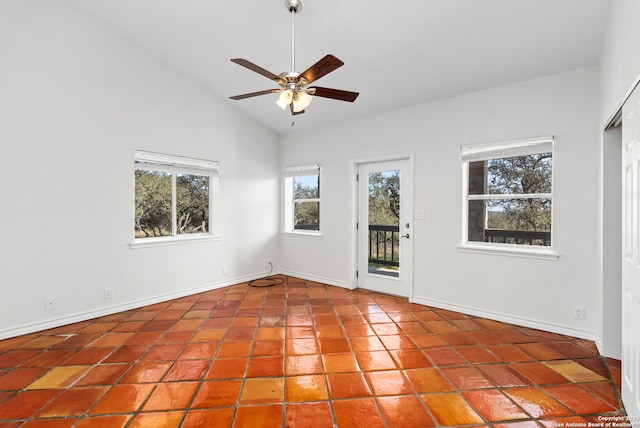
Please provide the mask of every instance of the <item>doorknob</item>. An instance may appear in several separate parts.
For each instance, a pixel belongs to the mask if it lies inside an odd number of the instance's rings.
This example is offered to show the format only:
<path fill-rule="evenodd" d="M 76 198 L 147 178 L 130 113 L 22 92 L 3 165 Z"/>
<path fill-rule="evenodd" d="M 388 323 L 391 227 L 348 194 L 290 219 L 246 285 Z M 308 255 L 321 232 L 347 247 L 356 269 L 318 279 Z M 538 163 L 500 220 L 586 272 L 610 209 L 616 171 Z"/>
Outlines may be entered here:
<path fill-rule="evenodd" d="M 410 236 L 408 232 L 407 234 L 403 235 L 400 235 L 404 238 L 409 238 Z"/>

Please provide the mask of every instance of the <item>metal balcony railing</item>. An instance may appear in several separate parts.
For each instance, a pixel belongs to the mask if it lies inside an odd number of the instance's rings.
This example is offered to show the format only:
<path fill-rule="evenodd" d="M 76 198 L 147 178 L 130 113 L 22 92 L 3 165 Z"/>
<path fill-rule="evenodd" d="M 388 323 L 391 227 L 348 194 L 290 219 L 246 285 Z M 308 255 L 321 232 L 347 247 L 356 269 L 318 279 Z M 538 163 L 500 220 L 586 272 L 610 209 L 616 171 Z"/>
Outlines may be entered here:
<path fill-rule="evenodd" d="M 492 229 L 486 229 L 484 232 L 485 242 L 503 243 L 512 244 L 530 245 L 547 246 L 551 246 L 551 232 L 541 231 L 528 231 L 514 230 Z"/>
<path fill-rule="evenodd" d="M 313 223 L 315 224 L 295 224 L 294 226 L 294 230 L 304 230 L 315 231 L 319 230 L 319 224 L 317 223 Z"/>
<path fill-rule="evenodd" d="M 383 265 L 395 266 L 399 266 L 399 236 L 399 226 L 385 225 L 369 225 L 369 263 L 375 263 Z"/>

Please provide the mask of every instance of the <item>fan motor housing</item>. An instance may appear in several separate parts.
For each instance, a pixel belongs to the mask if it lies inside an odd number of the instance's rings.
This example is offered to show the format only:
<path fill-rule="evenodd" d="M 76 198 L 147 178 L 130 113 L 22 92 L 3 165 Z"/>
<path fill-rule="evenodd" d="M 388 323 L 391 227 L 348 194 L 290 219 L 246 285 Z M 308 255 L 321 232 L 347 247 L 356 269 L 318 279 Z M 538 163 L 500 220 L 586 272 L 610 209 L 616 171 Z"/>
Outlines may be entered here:
<path fill-rule="evenodd" d="M 301 77 L 299 79 L 300 73 L 293 71 L 283 72 L 279 76 L 282 80 L 281 87 L 294 91 L 298 91 L 304 88 L 308 82 L 307 80 Z"/>
<path fill-rule="evenodd" d="M 303 77 L 299 78 L 300 74 L 300 73 L 293 71 L 290 71 L 279 74 L 279 76 L 284 82 L 289 83 L 295 83 L 306 84 L 309 82 Z"/>

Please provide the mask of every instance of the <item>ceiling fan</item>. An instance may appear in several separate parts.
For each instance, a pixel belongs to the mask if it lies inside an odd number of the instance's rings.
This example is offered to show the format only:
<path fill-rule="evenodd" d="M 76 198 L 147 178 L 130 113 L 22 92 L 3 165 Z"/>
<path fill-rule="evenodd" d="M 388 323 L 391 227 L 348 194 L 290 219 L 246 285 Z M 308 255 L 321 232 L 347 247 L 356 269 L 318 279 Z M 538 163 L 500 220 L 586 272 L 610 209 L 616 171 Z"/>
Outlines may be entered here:
<path fill-rule="evenodd" d="M 243 58 L 236 58 L 231 61 L 270 79 L 279 85 L 279 88 L 258 91 L 230 97 L 232 99 L 237 100 L 274 93 L 280 94 L 276 104 L 284 110 L 289 107 L 292 115 L 302 114 L 312 101 L 314 96 L 334 99 L 353 103 L 360 93 L 329 88 L 308 85 L 342 66 L 344 62 L 332 55 L 327 55 L 301 73 L 295 72 L 295 14 L 302 10 L 302 0 L 285 0 L 285 4 L 292 17 L 291 31 L 292 35 L 291 52 L 291 71 L 284 72 L 277 75 Z"/>

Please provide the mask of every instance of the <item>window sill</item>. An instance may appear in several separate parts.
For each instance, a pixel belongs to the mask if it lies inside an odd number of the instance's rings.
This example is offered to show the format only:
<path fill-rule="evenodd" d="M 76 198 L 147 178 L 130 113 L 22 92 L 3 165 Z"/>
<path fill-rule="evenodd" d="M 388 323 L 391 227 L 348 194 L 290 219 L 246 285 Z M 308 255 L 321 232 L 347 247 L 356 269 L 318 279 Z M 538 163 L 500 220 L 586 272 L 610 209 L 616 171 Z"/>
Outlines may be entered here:
<path fill-rule="evenodd" d="M 543 247 L 537 248 L 529 246 L 519 245 L 479 243 L 467 243 L 457 246 L 458 250 L 462 252 L 505 256 L 527 258 L 549 260 L 556 260 L 560 257 L 558 253 L 547 247 Z"/>
<path fill-rule="evenodd" d="M 282 232 L 282 236 L 300 237 L 304 238 L 321 239 L 323 236 L 321 232 L 317 231 L 286 231 Z"/>
<path fill-rule="evenodd" d="M 141 238 L 135 240 L 129 244 L 130 248 L 133 249 L 162 246 L 174 245 L 198 242 L 204 242 L 217 241 L 221 240 L 221 235 L 214 235 L 206 234 L 208 235 L 203 235 L 172 237 Z"/>

